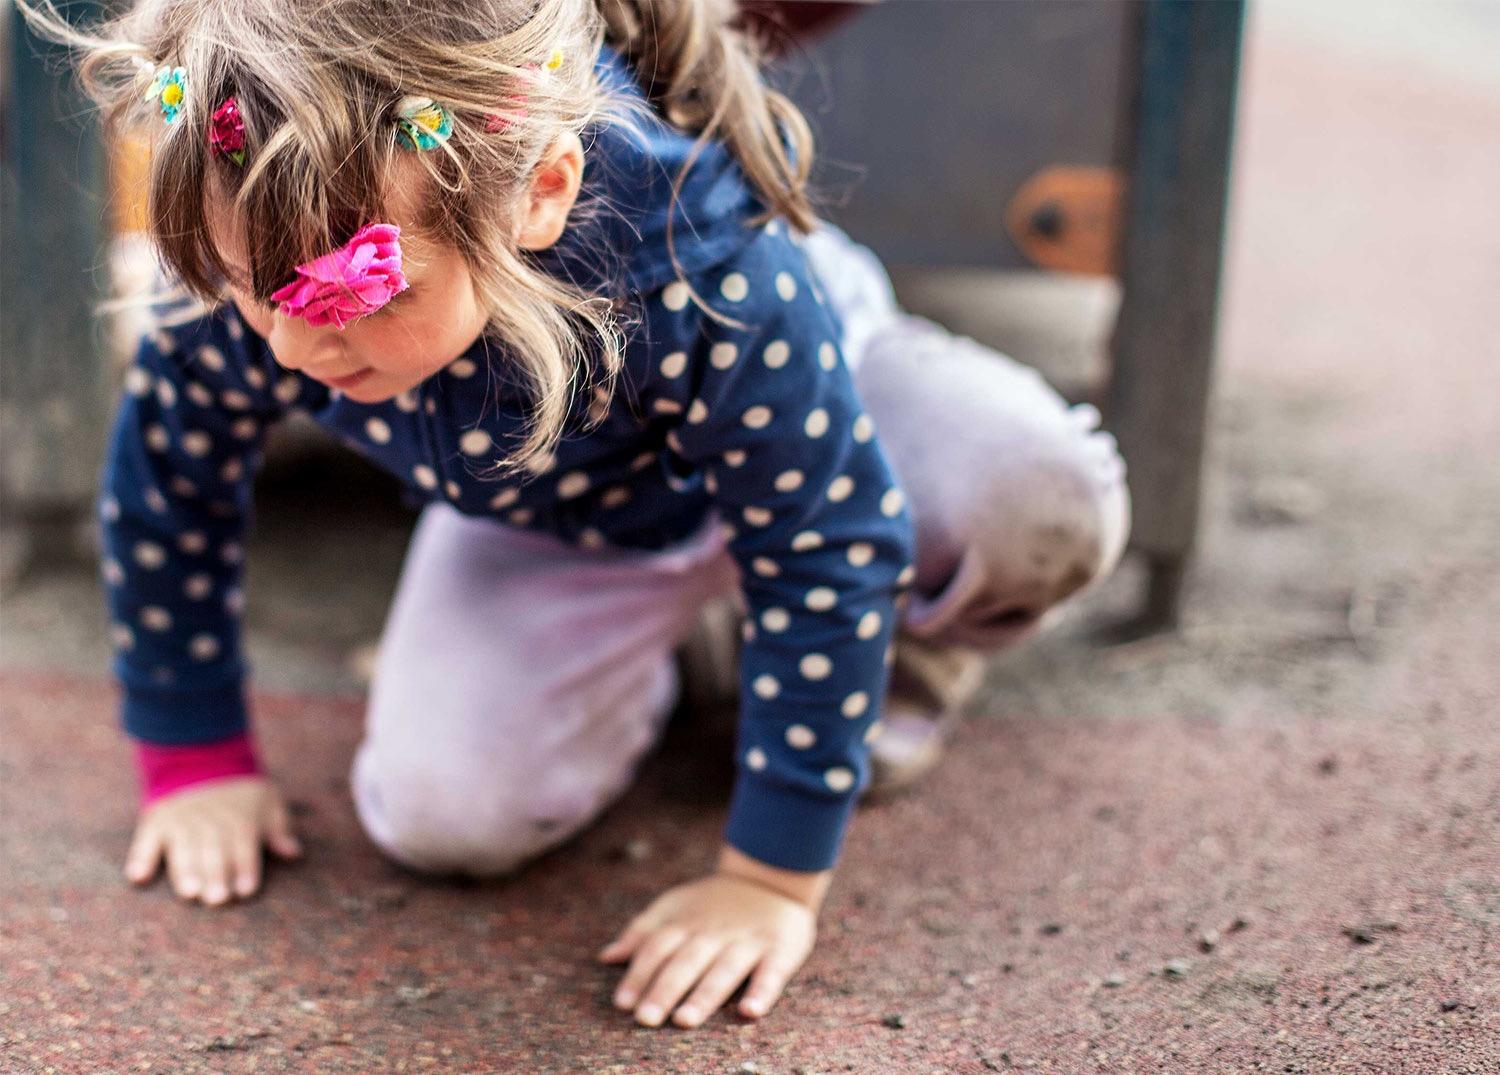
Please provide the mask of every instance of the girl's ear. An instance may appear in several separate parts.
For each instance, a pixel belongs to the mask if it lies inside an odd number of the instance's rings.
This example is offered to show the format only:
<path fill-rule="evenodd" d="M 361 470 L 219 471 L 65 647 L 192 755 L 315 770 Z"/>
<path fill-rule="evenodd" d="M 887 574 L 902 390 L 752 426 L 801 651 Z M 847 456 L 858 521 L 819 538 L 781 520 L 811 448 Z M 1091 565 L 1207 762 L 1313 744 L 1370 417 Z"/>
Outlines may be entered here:
<path fill-rule="evenodd" d="M 581 142 L 576 134 L 569 132 L 557 140 L 533 172 L 517 228 L 517 241 L 520 249 L 541 250 L 553 246 L 562 235 L 570 212 L 579 194 L 584 161 Z"/>

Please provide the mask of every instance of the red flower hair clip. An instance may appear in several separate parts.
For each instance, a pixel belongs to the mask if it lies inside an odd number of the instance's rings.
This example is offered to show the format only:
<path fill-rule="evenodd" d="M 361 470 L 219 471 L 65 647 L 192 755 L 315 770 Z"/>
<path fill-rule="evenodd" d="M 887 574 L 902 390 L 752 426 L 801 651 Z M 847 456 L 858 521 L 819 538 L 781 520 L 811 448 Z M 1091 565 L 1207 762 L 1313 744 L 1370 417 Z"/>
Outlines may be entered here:
<path fill-rule="evenodd" d="M 245 160 L 245 127 L 234 96 L 228 96 L 218 107 L 212 115 L 208 135 L 211 154 L 215 156 L 225 156 L 241 167 Z"/>

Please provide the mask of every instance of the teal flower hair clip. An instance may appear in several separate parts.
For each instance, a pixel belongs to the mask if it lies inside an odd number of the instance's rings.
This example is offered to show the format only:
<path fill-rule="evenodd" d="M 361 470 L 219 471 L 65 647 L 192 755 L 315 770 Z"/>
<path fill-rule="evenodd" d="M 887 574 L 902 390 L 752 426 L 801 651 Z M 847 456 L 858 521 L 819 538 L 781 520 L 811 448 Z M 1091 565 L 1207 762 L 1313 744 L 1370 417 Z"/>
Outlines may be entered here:
<path fill-rule="evenodd" d="M 398 143 L 408 150 L 431 150 L 447 142 L 453 130 L 453 116 L 447 108 L 429 98 L 410 96 L 401 99 L 396 105 Z"/>
<path fill-rule="evenodd" d="M 145 102 L 155 102 L 161 110 L 166 124 L 170 126 L 177 120 L 186 102 L 186 92 L 187 74 L 184 68 L 164 65 L 156 69 L 152 82 L 144 97 Z"/>

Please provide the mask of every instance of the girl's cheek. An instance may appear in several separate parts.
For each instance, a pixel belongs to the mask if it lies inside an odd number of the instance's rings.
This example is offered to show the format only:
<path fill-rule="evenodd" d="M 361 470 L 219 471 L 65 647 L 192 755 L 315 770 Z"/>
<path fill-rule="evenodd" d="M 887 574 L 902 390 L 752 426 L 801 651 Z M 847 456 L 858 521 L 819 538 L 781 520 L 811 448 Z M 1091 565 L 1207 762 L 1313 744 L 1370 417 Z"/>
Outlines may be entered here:
<path fill-rule="evenodd" d="M 269 337 L 273 327 L 274 315 L 268 310 L 263 310 L 248 304 L 236 302 L 235 305 L 241 319 L 254 333 L 264 339 Z"/>

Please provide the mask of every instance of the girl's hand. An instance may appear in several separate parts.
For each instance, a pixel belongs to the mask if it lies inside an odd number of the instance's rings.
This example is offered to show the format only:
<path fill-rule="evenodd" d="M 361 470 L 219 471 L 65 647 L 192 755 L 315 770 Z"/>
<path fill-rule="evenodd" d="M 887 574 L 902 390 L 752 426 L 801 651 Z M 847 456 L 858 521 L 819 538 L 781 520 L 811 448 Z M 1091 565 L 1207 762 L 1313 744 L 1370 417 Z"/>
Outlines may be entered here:
<path fill-rule="evenodd" d="M 629 923 L 623 932 L 597 955 L 605 963 L 631 958 L 631 964 L 613 1000 L 620 1009 L 634 1008 L 639 1023 L 658 1027 L 675 1006 L 674 1021 L 680 1027 L 697 1027 L 725 1002 L 748 974 L 751 979 L 737 1010 L 750 1018 L 766 1014 L 812 950 L 816 934 L 816 913 L 826 887 L 828 872 L 798 875 L 753 862 L 726 846 L 717 873 L 667 890 Z M 778 874 L 793 880 L 781 885 Z M 742 860 L 749 868 L 737 868 Z"/>
<path fill-rule="evenodd" d="M 278 788 L 264 776 L 254 775 L 216 780 L 183 788 L 153 802 L 142 811 L 126 861 L 125 876 L 138 885 L 153 880 L 163 854 L 175 893 L 186 900 L 200 899 L 207 906 L 223 905 L 234 895 L 243 898 L 256 892 L 261 882 L 261 843 L 285 859 L 300 857 L 302 847 L 292 831 L 290 814 Z"/>

